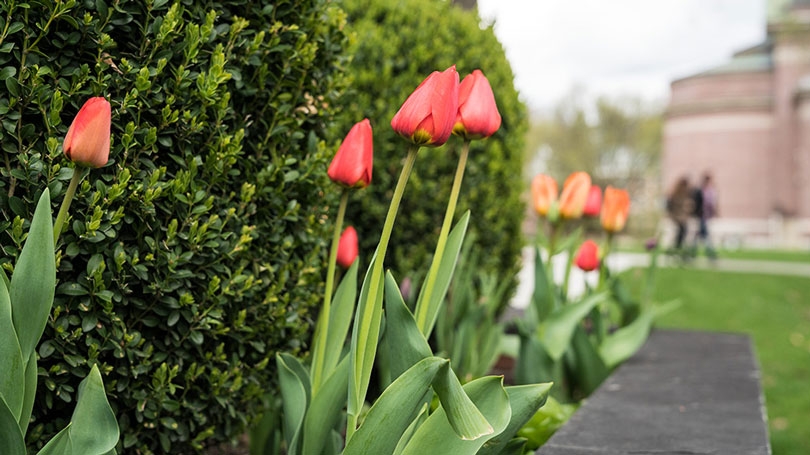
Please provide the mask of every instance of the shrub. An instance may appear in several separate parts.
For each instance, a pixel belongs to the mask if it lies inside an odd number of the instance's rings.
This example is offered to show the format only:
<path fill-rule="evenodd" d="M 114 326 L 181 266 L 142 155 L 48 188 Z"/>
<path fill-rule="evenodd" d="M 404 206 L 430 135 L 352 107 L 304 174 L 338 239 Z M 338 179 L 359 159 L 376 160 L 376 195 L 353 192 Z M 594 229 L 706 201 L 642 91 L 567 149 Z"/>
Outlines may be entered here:
<path fill-rule="evenodd" d="M 349 49 L 353 59 L 348 71 L 352 80 L 350 102 L 345 104 L 347 122 L 340 127 L 346 132 L 353 122 L 368 116 L 374 128 L 375 166 L 372 184 L 350 203 L 347 219 L 358 231 L 365 257 L 370 258 L 376 243 L 407 144 L 390 129 L 390 120 L 410 93 L 432 71 L 443 70 L 454 64 L 462 77 L 480 67 L 491 83 L 503 120 L 501 129 L 492 137 L 484 141 L 473 141 L 457 212 L 459 216 L 467 209 L 472 209 L 470 232 L 475 234 L 485 254 L 481 260 L 481 270 L 514 283 L 522 241 L 521 233 L 524 205 L 521 201 L 524 136 L 527 128 L 527 113 L 513 85 L 513 75 L 503 49 L 490 26 L 482 26 L 476 14 L 459 8 L 448 2 L 429 0 L 406 0 L 394 2 L 383 0 L 345 0 L 344 4 L 355 41 Z M 436 149 L 422 149 L 401 206 L 388 255 L 388 265 L 401 277 L 425 274 L 434 250 L 450 191 L 461 141 L 452 137 L 446 146 Z"/>
<path fill-rule="evenodd" d="M 326 221 L 325 169 L 335 144 L 325 144 L 333 101 L 343 88 L 344 14 L 328 2 L 299 0 L 250 2 L 224 1 L 37 1 L 27 3 L 3 2 L 0 9 L 0 77 L 7 90 L 0 94 L 0 142 L 4 156 L 0 196 L 0 244 L 5 252 L 3 267 L 10 273 L 41 189 L 49 186 L 55 207 L 61 201 L 70 173 L 60 145 L 70 120 L 89 96 L 107 96 L 113 107 L 111 163 L 84 179 L 57 247 L 58 285 L 52 318 L 38 350 L 40 386 L 29 436 L 33 447 L 67 423 L 79 381 L 98 363 L 122 431 L 122 445 L 126 453 L 191 453 L 217 441 L 232 439 L 261 411 L 260 396 L 272 389 L 273 372 L 267 361 L 276 350 L 298 351 L 309 334 L 312 307 L 319 302 Z"/>

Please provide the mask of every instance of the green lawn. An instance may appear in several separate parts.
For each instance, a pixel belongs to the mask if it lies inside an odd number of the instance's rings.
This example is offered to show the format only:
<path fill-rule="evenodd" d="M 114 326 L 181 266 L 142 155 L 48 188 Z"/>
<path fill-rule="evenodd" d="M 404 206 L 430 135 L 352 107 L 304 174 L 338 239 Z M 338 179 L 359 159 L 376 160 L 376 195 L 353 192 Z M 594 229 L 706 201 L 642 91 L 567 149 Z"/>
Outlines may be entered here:
<path fill-rule="evenodd" d="M 752 337 L 761 367 L 763 388 L 765 392 L 773 455 L 806 455 L 810 449 L 810 278 L 736 273 L 679 268 L 663 268 L 658 271 L 655 301 L 661 302 L 679 298 L 682 303 L 680 307 L 660 320 L 657 326 L 664 327 L 747 333 Z M 631 270 L 629 274 L 640 277 L 642 270 Z"/>

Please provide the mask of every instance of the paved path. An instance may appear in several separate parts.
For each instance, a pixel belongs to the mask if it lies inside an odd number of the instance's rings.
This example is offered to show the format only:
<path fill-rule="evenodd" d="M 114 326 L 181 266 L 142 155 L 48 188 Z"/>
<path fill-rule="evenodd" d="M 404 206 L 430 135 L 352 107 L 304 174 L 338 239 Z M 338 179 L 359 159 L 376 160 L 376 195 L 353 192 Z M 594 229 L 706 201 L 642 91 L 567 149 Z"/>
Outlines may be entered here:
<path fill-rule="evenodd" d="M 684 267 L 740 273 L 753 273 L 810 277 L 810 263 L 771 261 L 731 259 L 721 258 L 711 261 L 704 257 L 700 257 L 685 264 L 675 259 L 663 255 L 659 256 L 659 267 Z M 515 308 L 525 308 L 530 301 L 534 279 L 534 247 L 523 248 L 522 255 L 523 267 L 518 276 L 519 281 L 518 290 L 509 305 Z M 608 259 L 608 266 L 612 272 L 618 273 L 627 269 L 637 267 L 645 267 L 650 263 L 649 255 L 645 253 L 629 253 L 619 252 L 611 255 Z M 596 272 L 586 273 L 574 267 L 569 278 L 569 297 L 580 295 L 584 292 L 586 283 L 595 287 L 598 278 Z M 564 278 L 564 269 L 568 257 L 562 254 L 554 257 L 555 281 L 561 283 Z"/>

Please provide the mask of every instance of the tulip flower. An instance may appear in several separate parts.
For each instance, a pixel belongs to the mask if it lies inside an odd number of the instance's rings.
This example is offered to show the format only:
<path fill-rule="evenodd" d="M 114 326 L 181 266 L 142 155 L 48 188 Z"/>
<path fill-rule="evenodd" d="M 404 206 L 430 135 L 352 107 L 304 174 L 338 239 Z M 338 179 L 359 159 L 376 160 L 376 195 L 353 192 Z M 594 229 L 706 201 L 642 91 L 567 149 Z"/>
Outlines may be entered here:
<path fill-rule="evenodd" d="M 586 240 L 581 245 L 576 255 L 575 264 L 582 270 L 587 272 L 595 270 L 599 267 L 598 246 L 593 240 Z"/>
<path fill-rule="evenodd" d="M 582 215 L 589 217 L 595 217 L 600 215 L 601 208 L 602 202 L 602 192 L 600 187 L 596 185 L 592 185 L 589 191 L 584 210 Z"/>
<path fill-rule="evenodd" d="M 395 132 L 419 146 L 440 146 L 447 141 L 453 130 L 458 110 L 459 78 L 454 65 L 443 72 L 434 72 L 425 79 L 406 100 L 391 121 L 391 125 Z"/>
<path fill-rule="evenodd" d="M 357 257 L 358 255 L 358 238 L 356 230 L 352 226 L 348 226 L 343 232 L 340 237 L 337 253 L 337 264 L 345 269 L 350 267 Z"/>
<path fill-rule="evenodd" d="M 372 176 L 373 154 L 372 128 L 368 119 L 364 119 L 353 126 L 338 149 L 328 169 L 328 176 L 334 182 L 350 188 L 364 188 L 370 184 Z"/>
<path fill-rule="evenodd" d="M 547 216 L 552 204 L 557 200 L 558 192 L 558 187 L 556 181 L 550 176 L 543 174 L 539 174 L 534 177 L 531 186 L 532 199 L 535 210 L 540 216 Z"/>
<path fill-rule="evenodd" d="M 563 219 L 577 219 L 581 217 L 584 211 L 591 185 L 591 177 L 585 172 L 575 172 L 570 175 L 564 183 L 559 203 L 559 213 Z"/>
<path fill-rule="evenodd" d="M 626 190 L 618 189 L 609 186 L 605 189 L 604 196 L 603 205 L 601 213 L 601 224 L 604 230 L 609 233 L 615 233 L 621 231 L 624 227 L 629 213 L 630 203 L 629 193 Z"/>
<path fill-rule="evenodd" d="M 110 146 L 111 112 L 110 103 L 103 97 L 93 97 L 86 101 L 79 111 L 69 128 L 63 143 L 63 150 L 68 159 L 77 164 L 87 167 L 98 168 L 107 164 L 109 158 Z"/>
<path fill-rule="evenodd" d="M 469 140 L 489 137 L 497 131 L 501 123 L 501 117 L 498 111 L 493 92 L 488 80 L 480 70 L 476 69 L 462 80 L 459 87 L 458 112 L 456 118 L 453 133 Z"/>

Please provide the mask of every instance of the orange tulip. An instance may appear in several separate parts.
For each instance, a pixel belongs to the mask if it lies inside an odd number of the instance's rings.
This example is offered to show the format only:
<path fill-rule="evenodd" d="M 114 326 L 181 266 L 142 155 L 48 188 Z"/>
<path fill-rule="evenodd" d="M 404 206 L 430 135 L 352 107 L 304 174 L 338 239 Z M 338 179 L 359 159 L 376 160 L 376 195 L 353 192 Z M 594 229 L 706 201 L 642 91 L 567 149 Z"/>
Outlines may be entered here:
<path fill-rule="evenodd" d="M 349 268 L 358 256 L 359 247 L 358 246 L 358 238 L 356 230 L 351 225 L 344 230 L 339 239 L 336 263 L 343 268 Z"/>
<path fill-rule="evenodd" d="M 591 186 L 591 177 L 585 172 L 574 172 L 568 177 L 564 183 L 562 192 L 560 198 L 560 214 L 563 219 L 577 219 L 581 217 L 583 213 Z"/>
<path fill-rule="evenodd" d="M 368 119 L 364 119 L 353 126 L 340 146 L 327 171 L 329 178 L 334 182 L 347 187 L 364 188 L 370 184 L 372 176 L 373 156 L 372 128 Z"/>
<path fill-rule="evenodd" d="M 443 72 L 434 72 L 425 79 L 406 100 L 400 109 L 391 120 L 391 125 L 395 132 L 419 146 L 440 146 L 447 141 L 452 132 L 458 109 L 459 77 L 454 65 Z"/>
<path fill-rule="evenodd" d="M 582 270 L 587 272 L 595 270 L 599 267 L 598 246 L 593 240 L 586 240 L 580 247 L 576 255 L 575 264 Z"/>
<path fill-rule="evenodd" d="M 604 230 L 610 233 L 615 233 L 621 231 L 624 227 L 629 214 L 630 204 L 630 198 L 627 190 L 617 189 L 609 186 L 605 189 L 604 198 L 601 214 L 601 224 Z"/>
<path fill-rule="evenodd" d="M 592 185 L 589 191 L 583 213 L 584 216 L 593 217 L 599 216 L 601 208 L 602 200 L 602 192 L 600 187 L 596 185 Z"/>
<path fill-rule="evenodd" d="M 558 187 L 556 181 L 550 176 L 543 174 L 538 174 L 532 179 L 531 187 L 532 199 L 535 211 L 542 216 L 547 216 L 552 204 L 557 200 L 558 192 Z"/>
<path fill-rule="evenodd" d="M 86 101 L 77 114 L 69 128 L 63 143 L 63 150 L 68 159 L 79 165 L 96 168 L 106 165 L 109 159 L 110 145 L 111 113 L 110 103 L 103 97 L 93 97 Z"/>
<path fill-rule="evenodd" d="M 489 137 L 497 131 L 501 123 L 501 117 L 498 111 L 493 92 L 488 80 L 480 70 L 476 69 L 462 80 L 459 89 L 459 105 L 454 127 L 453 133 L 469 140 Z"/>

